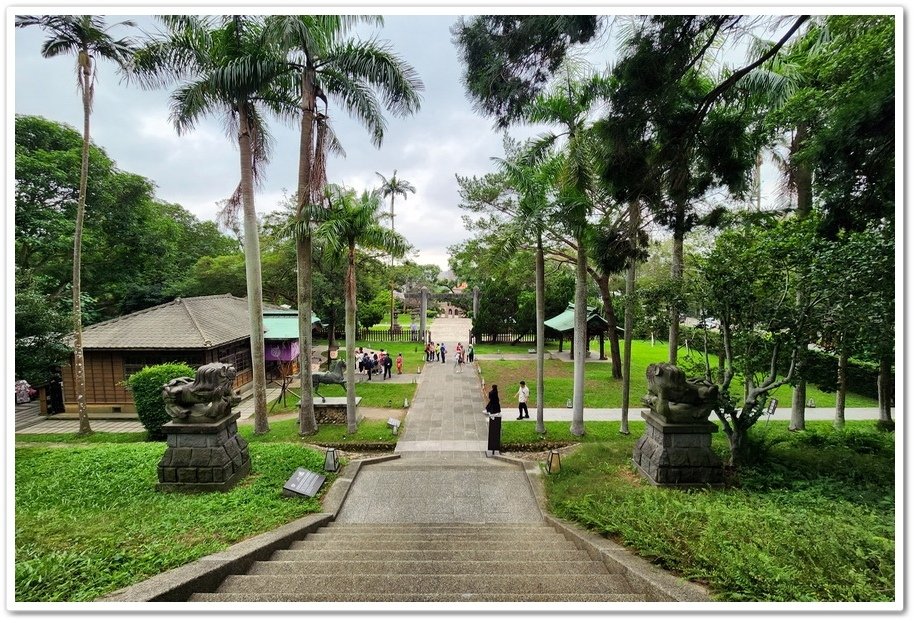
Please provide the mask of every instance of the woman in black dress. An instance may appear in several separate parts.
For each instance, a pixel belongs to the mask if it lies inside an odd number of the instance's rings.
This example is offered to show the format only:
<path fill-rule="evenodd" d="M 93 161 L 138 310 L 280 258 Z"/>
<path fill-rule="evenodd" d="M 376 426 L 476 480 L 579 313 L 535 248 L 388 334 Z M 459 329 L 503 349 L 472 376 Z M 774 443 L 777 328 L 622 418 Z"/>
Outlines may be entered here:
<path fill-rule="evenodd" d="M 494 384 L 488 395 L 488 401 L 486 407 L 486 412 L 491 416 L 500 414 L 501 410 L 500 402 L 498 394 L 498 386 Z"/>

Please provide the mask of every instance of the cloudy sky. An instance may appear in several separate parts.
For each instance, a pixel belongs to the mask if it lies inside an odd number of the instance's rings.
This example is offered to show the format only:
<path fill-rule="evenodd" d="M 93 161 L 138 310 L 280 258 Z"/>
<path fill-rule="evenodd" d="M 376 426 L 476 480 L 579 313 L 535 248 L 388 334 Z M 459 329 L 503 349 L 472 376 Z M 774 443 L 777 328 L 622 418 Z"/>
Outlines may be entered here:
<path fill-rule="evenodd" d="M 394 50 L 417 71 L 425 86 L 420 113 L 408 118 L 389 118 L 383 147 L 374 149 L 365 130 L 332 105 L 331 119 L 347 157 L 332 157 L 328 166 L 328 181 L 342 183 L 360 190 L 379 185 L 378 172 L 390 177 L 393 171 L 416 187 L 416 193 L 395 201 L 396 227 L 418 251 L 417 261 L 447 266 L 447 247 L 467 237 L 461 222 L 455 174 L 481 174 L 491 169 L 490 157 L 501 155 L 501 137 L 492 130 L 492 121 L 475 113 L 462 88 L 459 60 L 448 29 L 457 21 L 456 15 L 386 15 L 383 28 L 362 28 L 360 34 L 390 41 Z M 104 148 L 122 169 L 140 174 L 155 182 L 159 198 L 180 204 L 203 220 L 212 218 L 218 208 L 216 203 L 230 195 L 239 180 L 237 150 L 217 120 L 207 119 L 191 132 L 179 137 L 168 119 L 168 91 L 144 91 L 124 84 L 111 67 L 101 66 L 90 130 L 94 142 Z M 75 84 L 73 56 L 43 59 L 38 50 L 46 35 L 37 28 L 15 30 L 15 113 L 39 115 L 82 128 L 81 103 Z M 255 199 L 259 215 L 275 210 L 283 195 L 295 191 L 299 129 L 273 121 L 270 130 L 276 140 L 266 178 Z M 151 27 L 155 24 L 149 17 L 135 20 Z M 111 15 L 109 24 L 126 17 Z"/>
<path fill-rule="evenodd" d="M 394 8 L 381 6 L 374 12 L 386 15 L 383 28 L 360 28 L 359 35 L 389 41 L 394 51 L 416 69 L 425 86 L 421 111 L 411 118 L 389 118 L 383 147 L 374 149 L 365 130 L 332 105 L 331 120 L 347 155 L 330 159 L 327 179 L 361 190 L 379 185 L 378 171 L 389 177 L 393 171 L 416 187 L 416 193 L 395 201 L 396 227 L 417 250 L 416 261 L 447 267 L 447 248 L 469 237 L 461 222 L 455 174 L 482 174 L 492 169 L 492 157 L 502 155 L 502 140 L 489 119 L 476 114 L 461 85 L 462 68 L 450 32 L 460 10 L 425 7 Z M 105 149 L 122 170 L 138 173 L 155 182 L 160 199 L 178 203 L 202 219 L 212 219 L 220 201 L 229 196 L 239 180 L 236 142 L 227 138 L 217 119 L 203 120 L 195 130 L 179 137 L 168 119 L 168 91 L 146 91 L 124 84 L 108 63 L 100 65 L 91 130 L 93 141 Z M 12 78 L 15 113 L 38 115 L 82 129 L 82 107 L 76 87 L 73 56 L 42 59 L 38 50 L 46 35 L 36 27 L 12 30 L 10 9 L 7 26 L 14 39 Z M 284 195 L 295 191 L 299 128 L 272 122 L 271 129 L 275 142 L 270 164 L 255 200 L 259 215 L 274 211 Z M 108 24 L 130 17 L 149 30 L 156 28 L 152 15 L 162 9 L 127 9 L 123 6 L 92 10 L 110 15 Z M 613 61 L 615 45 L 612 34 L 607 33 L 585 54 L 597 67 Z M 197 12 L 251 12 L 250 7 L 196 7 Z M 775 185 L 767 185 L 764 203 L 776 198 Z M 533 130 L 522 128 L 511 131 L 515 137 L 529 136 Z M 73 5 L 72 12 L 89 12 L 87 8 Z M 42 12 L 22 6 L 16 12 Z"/>

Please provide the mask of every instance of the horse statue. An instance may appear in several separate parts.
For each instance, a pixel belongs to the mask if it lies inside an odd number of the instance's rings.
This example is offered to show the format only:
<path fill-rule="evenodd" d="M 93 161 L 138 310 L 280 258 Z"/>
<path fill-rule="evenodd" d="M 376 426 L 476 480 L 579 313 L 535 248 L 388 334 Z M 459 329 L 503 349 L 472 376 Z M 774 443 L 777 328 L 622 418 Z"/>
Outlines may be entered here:
<path fill-rule="evenodd" d="M 211 363 L 200 366 L 196 371 L 195 378 L 183 377 L 173 379 L 162 386 L 162 396 L 167 414 L 174 420 L 198 422 L 215 420 L 230 414 L 233 407 L 240 403 L 241 398 L 233 389 L 233 382 L 236 376 L 236 368 L 224 363 Z"/>
<path fill-rule="evenodd" d="M 322 402 L 326 402 L 325 397 L 320 394 L 318 390 L 321 384 L 336 384 L 346 389 L 346 381 L 344 377 L 344 371 L 346 367 L 346 360 L 339 359 L 329 365 L 329 370 L 326 372 L 312 372 L 312 387 L 315 394 L 322 398 Z"/>

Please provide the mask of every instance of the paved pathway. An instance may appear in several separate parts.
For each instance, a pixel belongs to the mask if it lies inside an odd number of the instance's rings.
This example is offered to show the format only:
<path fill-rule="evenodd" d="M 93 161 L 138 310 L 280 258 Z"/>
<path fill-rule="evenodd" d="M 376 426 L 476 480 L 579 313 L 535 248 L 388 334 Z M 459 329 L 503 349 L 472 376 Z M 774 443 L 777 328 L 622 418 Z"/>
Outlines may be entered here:
<path fill-rule="evenodd" d="M 364 466 L 355 480 L 337 519 L 337 523 L 476 523 L 527 524 L 540 522 L 542 518 L 524 473 L 519 466 L 486 456 L 487 419 L 483 412 L 484 402 L 475 368 L 468 365 L 459 373 L 451 363 L 428 362 L 424 367 L 420 383 L 396 449 L 401 459 Z M 438 319 L 433 328 L 433 340 L 446 341 L 452 352 L 461 335 L 466 336 L 471 322 L 466 319 Z"/>

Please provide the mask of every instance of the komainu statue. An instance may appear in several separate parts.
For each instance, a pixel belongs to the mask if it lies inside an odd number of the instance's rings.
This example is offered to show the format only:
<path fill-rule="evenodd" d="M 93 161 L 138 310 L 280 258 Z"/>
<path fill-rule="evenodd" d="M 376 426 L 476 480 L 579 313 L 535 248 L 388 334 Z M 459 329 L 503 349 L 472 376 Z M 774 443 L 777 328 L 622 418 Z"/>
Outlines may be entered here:
<path fill-rule="evenodd" d="M 694 423 L 707 420 L 718 399 L 718 386 L 701 379 L 686 379 L 684 372 L 672 364 L 659 363 L 648 366 L 646 374 L 648 385 L 648 392 L 643 398 L 643 404 L 650 407 L 651 411 L 668 423 Z"/>
<path fill-rule="evenodd" d="M 236 373 L 235 367 L 222 363 L 210 363 L 201 366 L 197 369 L 195 378 L 181 377 L 173 379 L 163 386 L 162 394 L 166 411 L 174 420 L 186 421 L 190 419 L 196 421 L 215 420 L 230 414 L 233 407 L 240 403 L 241 398 L 232 388 Z"/>

